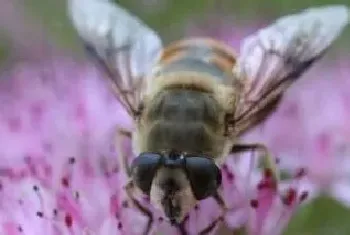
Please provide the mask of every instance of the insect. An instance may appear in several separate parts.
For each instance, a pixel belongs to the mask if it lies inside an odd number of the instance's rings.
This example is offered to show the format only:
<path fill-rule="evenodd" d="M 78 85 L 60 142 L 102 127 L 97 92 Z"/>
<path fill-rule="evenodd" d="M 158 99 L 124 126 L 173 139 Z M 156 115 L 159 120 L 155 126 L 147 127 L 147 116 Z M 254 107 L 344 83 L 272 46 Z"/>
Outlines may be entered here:
<path fill-rule="evenodd" d="M 349 20 L 348 8 L 340 5 L 328 6 L 307 9 L 301 12 L 282 17 L 264 28 L 243 39 L 238 54 L 228 45 L 218 40 L 206 38 L 194 38 L 176 41 L 164 47 L 159 35 L 147 26 L 138 18 L 118 5 L 108 1 L 88 0 L 83 3 L 79 0 L 71 0 L 68 7 L 73 24 L 87 49 L 104 71 L 114 93 L 134 120 L 135 130 L 118 130 L 117 137 L 123 135 L 132 139 L 134 153 L 137 157 L 128 165 L 126 156 L 121 153 L 121 161 L 130 178 L 126 188 L 128 195 L 140 211 L 150 218 L 145 234 L 149 233 L 153 219 L 151 213 L 138 202 L 135 194 L 137 190 L 149 196 L 152 204 L 161 209 L 173 224 L 180 224 L 196 202 L 213 196 L 225 213 L 227 209 L 219 191 L 221 184 L 220 166 L 228 155 L 233 153 L 256 150 L 264 151 L 269 156 L 265 147 L 260 144 L 239 143 L 239 137 L 267 118 L 277 107 L 285 91 L 316 61 L 321 58 L 347 25 Z"/>

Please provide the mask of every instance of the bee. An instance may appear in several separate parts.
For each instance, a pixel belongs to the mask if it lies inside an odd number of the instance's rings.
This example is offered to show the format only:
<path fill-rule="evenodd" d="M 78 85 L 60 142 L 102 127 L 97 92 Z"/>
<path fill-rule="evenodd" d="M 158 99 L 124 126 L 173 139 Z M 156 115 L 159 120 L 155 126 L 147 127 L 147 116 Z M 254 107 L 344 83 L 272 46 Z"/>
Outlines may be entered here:
<path fill-rule="evenodd" d="M 281 18 L 243 39 L 238 53 L 230 46 L 218 40 L 210 38 L 194 38 L 179 40 L 164 46 L 158 34 L 130 12 L 114 3 L 108 1 L 88 0 L 83 3 L 79 0 L 72 0 L 68 6 L 72 22 L 87 50 L 103 70 L 115 96 L 134 120 L 134 130 L 118 129 L 117 140 L 121 135 L 131 139 L 135 157 L 129 166 L 127 156 L 121 152 L 121 162 L 131 181 L 125 186 L 128 195 L 139 210 L 150 218 L 144 234 L 149 234 L 152 223 L 152 214 L 139 203 L 135 194 L 137 190 L 149 196 L 151 203 L 161 209 L 172 224 L 181 224 L 188 213 L 198 201 L 212 196 L 225 211 L 225 203 L 220 195 L 221 179 L 220 166 L 231 153 L 259 150 L 264 151 L 269 156 L 266 148 L 260 143 L 240 143 L 239 138 L 248 131 L 265 120 L 278 106 L 286 90 L 296 81 L 318 60 L 340 35 L 349 22 L 349 11 L 346 6 L 336 5 L 311 8 Z"/>

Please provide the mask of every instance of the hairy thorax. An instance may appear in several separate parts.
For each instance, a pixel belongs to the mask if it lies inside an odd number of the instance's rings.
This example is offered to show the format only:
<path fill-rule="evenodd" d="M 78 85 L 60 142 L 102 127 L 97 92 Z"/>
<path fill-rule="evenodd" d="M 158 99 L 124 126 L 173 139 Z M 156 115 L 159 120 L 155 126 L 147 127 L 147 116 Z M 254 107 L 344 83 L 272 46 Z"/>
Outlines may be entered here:
<path fill-rule="evenodd" d="M 220 108 L 216 100 L 208 94 L 200 91 L 185 89 L 172 89 L 160 93 L 153 101 L 151 107 L 146 111 L 145 122 L 143 126 L 144 142 L 144 148 L 148 151 L 165 151 L 172 150 L 183 151 L 193 153 L 203 153 L 215 156 L 221 147 L 223 135 L 223 112 Z"/>
<path fill-rule="evenodd" d="M 232 68 L 235 63 L 235 56 L 223 46 L 211 41 L 201 40 L 192 40 L 176 43 L 165 50 L 161 59 L 152 76 L 152 85 L 148 91 L 148 96 L 144 101 L 144 109 L 137 127 L 138 150 L 142 152 L 151 151 L 159 152 L 173 150 L 206 154 L 215 157 L 220 155 L 224 146 L 225 114 L 231 111 L 234 106 L 235 98 L 235 91 L 227 83 L 232 81 Z"/>

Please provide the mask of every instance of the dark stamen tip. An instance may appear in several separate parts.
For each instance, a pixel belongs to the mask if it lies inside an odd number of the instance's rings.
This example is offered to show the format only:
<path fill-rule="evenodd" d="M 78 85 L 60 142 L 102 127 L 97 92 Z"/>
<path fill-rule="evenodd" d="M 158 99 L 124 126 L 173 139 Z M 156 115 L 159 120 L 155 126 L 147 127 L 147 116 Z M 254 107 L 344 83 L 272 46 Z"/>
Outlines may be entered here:
<path fill-rule="evenodd" d="M 305 201 L 308 197 L 309 193 L 307 191 L 303 191 L 300 196 L 299 198 L 300 202 Z"/>
<path fill-rule="evenodd" d="M 250 201 L 250 206 L 255 209 L 258 208 L 259 204 L 258 200 L 254 199 Z"/>
<path fill-rule="evenodd" d="M 43 217 L 43 212 L 39 211 L 35 213 L 37 214 L 36 215 L 39 217 Z"/>
<path fill-rule="evenodd" d="M 68 160 L 69 164 L 74 164 L 76 161 L 77 160 L 73 157 L 70 157 Z"/>
<path fill-rule="evenodd" d="M 306 174 L 307 173 L 305 168 L 301 168 L 299 169 L 298 169 L 295 175 L 296 178 L 301 178 L 305 176 Z"/>

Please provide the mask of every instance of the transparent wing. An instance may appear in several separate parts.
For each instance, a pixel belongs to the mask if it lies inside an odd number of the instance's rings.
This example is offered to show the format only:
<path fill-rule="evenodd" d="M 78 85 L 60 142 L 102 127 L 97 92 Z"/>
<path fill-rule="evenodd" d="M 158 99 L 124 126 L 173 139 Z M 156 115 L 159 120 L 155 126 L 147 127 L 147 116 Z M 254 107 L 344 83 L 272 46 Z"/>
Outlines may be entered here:
<path fill-rule="evenodd" d="M 142 98 L 142 94 L 148 85 L 147 75 L 157 61 L 160 55 L 163 46 L 160 38 L 155 32 L 138 19 L 138 18 L 116 4 L 107 0 L 68 0 L 68 12 L 74 26 L 89 52 L 94 56 L 107 74 L 107 76 L 117 97 L 133 117 L 137 116 L 140 101 Z"/>
<path fill-rule="evenodd" d="M 237 107 L 235 116 L 231 122 L 235 130 L 235 135 L 240 135 L 265 119 L 277 106 L 285 90 L 295 81 L 316 61 L 320 58 L 342 32 L 349 22 L 349 10 L 346 6 L 336 5 L 334 6 L 329 6 L 307 9 L 299 13 L 283 17 L 267 27 L 244 39 L 241 45 L 238 66 L 234 68 L 234 72 L 242 79 L 243 88 L 240 95 L 239 103 Z"/>

